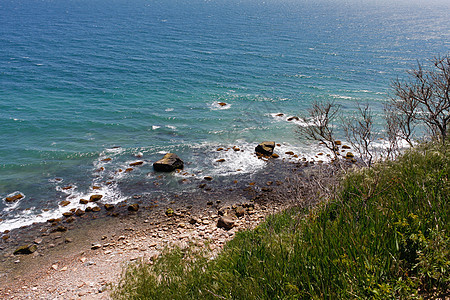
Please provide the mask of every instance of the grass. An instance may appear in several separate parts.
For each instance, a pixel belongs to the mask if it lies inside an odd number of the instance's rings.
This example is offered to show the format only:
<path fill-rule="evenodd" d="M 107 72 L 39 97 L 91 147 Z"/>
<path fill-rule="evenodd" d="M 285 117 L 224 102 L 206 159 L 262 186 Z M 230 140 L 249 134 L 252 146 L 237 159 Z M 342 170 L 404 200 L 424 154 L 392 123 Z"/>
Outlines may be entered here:
<path fill-rule="evenodd" d="M 194 248 L 172 250 L 164 254 L 155 264 L 151 265 L 143 261 L 129 265 L 112 294 L 115 299 L 394 299 L 449 298 L 450 271 L 449 202 L 450 187 L 449 180 L 449 165 L 450 155 L 446 145 L 429 143 L 409 151 L 395 161 L 380 163 L 369 169 L 360 169 L 347 174 L 340 184 L 339 190 L 331 199 L 312 209 L 304 210 L 293 208 L 272 216 L 254 230 L 239 233 L 214 260 L 209 260 L 205 254 Z"/>

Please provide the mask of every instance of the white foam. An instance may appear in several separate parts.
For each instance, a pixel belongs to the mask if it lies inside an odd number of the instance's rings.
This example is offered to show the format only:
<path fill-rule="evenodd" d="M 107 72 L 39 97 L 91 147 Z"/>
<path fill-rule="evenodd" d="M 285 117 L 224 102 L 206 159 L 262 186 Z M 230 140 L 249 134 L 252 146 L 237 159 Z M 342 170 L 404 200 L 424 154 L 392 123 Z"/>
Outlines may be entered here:
<path fill-rule="evenodd" d="M 333 94 L 332 94 L 329 96 L 340 99 L 344 99 L 348 100 L 353 99 L 353 97 L 341 95 Z"/>
<path fill-rule="evenodd" d="M 226 103 L 224 102 L 220 102 L 216 101 L 211 104 L 209 104 L 210 109 L 213 110 L 225 110 L 230 108 L 231 106 L 231 104 L 227 103 L 225 105 L 221 105 L 218 103 Z"/>
<path fill-rule="evenodd" d="M 153 125 L 152 128 L 152 130 L 157 130 L 157 129 L 161 128 L 161 126 L 155 125 Z"/>
<path fill-rule="evenodd" d="M 165 111 L 168 112 L 174 111 L 174 108 L 166 108 Z"/>

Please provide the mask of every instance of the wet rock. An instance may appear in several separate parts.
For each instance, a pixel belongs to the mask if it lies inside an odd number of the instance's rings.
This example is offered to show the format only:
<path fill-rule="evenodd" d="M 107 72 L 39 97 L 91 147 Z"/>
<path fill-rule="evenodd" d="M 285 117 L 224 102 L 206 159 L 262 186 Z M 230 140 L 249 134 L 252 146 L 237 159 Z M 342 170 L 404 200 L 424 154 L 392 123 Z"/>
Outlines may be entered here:
<path fill-rule="evenodd" d="M 354 154 L 351 152 L 347 152 L 346 157 L 347 158 L 354 158 Z"/>
<path fill-rule="evenodd" d="M 58 226 L 51 231 L 54 232 L 63 232 L 67 231 L 67 227 L 66 227 L 62 225 L 61 225 L 59 226 Z"/>
<path fill-rule="evenodd" d="M 272 158 L 279 158 L 279 155 L 275 153 L 273 153 L 272 156 Z"/>
<path fill-rule="evenodd" d="M 130 205 L 129 205 L 127 209 L 129 210 L 127 211 L 135 212 L 139 210 L 139 204 L 135 203 Z"/>
<path fill-rule="evenodd" d="M 29 245 L 24 245 L 17 248 L 13 253 L 14 255 L 23 254 L 30 254 L 34 253 L 37 249 L 37 246 L 33 244 L 27 244 Z"/>
<path fill-rule="evenodd" d="M 94 209 L 92 207 L 86 207 L 85 212 L 90 212 Z"/>
<path fill-rule="evenodd" d="M 101 211 L 101 208 L 98 206 L 96 206 L 92 208 L 93 213 L 94 212 L 98 212 Z"/>
<path fill-rule="evenodd" d="M 24 196 L 23 194 L 19 193 L 16 194 L 5 198 L 5 201 L 9 203 L 14 202 L 23 198 Z"/>
<path fill-rule="evenodd" d="M 60 202 L 59 205 L 63 207 L 64 207 L 70 204 L 70 201 L 64 200 Z"/>
<path fill-rule="evenodd" d="M 289 121 L 299 121 L 299 117 L 295 116 L 291 117 L 290 117 L 286 120 Z"/>
<path fill-rule="evenodd" d="M 69 217 L 73 215 L 73 212 L 69 212 L 71 211 L 67 212 L 64 212 L 63 215 L 65 217 Z"/>
<path fill-rule="evenodd" d="M 212 181 L 213 179 L 213 177 L 209 176 L 205 176 L 204 179 L 208 181 Z"/>
<path fill-rule="evenodd" d="M 79 202 L 81 204 L 87 204 L 89 201 L 86 199 L 80 199 Z"/>
<path fill-rule="evenodd" d="M 220 147 L 216 149 L 218 150 L 216 151 L 220 151 L 224 150 L 224 148 Z"/>
<path fill-rule="evenodd" d="M 114 209 L 115 206 L 112 204 L 104 204 L 105 209 L 109 211 L 110 210 Z"/>
<path fill-rule="evenodd" d="M 61 190 L 68 190 L 73 188 L 73 186 L 66 186 L 61 188 L 63 189 Z"/>
<path fill-rule="evenodd" d="M 271 141 L 265 141 L 261 143 L 255 148 L 255 152 L 264 155 L 269 155 L 269 156 L 273 154 L 273 151 L 275 147 L 275 142 Z"/>
<path fill-rule="evenodd" d="M 343 145 L 342 148 L 343 149 L 351 149 L 351 147 L 347 145 Z"/>
<path fill-rule="evenodd" d="M 201 189 L 202 189 L 206 187 L 206 184 L 204 183 L 201 184 L 200 183 L 198 187 Z"/>
<path fill-rule="evenodd" d="M 224 107 L 222 106 L 226 106 L 228 104 L 224 102 L 219 102 L 218 105 Z"/>
<path fill-rule="evenodd" d="M 285 152 L 285 154 L 290 155 L 294 155 L 294 152 L 290 151 L 286 151 L 288 152 Z"/>
<path fill-rule="evenodd" d="M 98 190 L 102 188 L 99 186 L 92 186 L 93 191 L 94 190 Z"/>
<path fill-rule="evenodd" d="M 278 117 L 281 117 L 285 115 L 283 113 L 279 113 L 275 115 Z"/>
<path fill-rule="evenodd" d="M 104 162 L 108 162 L 112 160 L 111 158 L 106 158 L 101 160 Z"/>
<path fill-rule="evenodd" d="M 335 146 L 336 145 L 338 146 L 342 144 L 342 142 L 338 140 L 336 140 L 335 142 Z"/>
<path fill-rule="evenodd" d="M 227 216 L 223 216 L 219 218 L 217 223 L 217 227 L 222 228 L 226 229 L 224 230 L 229 230 L 233 228 L 235 225 L 235 220 Z"/>
<path fill-rule="evenodd" d="M 75 211 L 75 215 L 77 216 L 81 216 L 85 214 L 85 210 L 84 212 L 82 209 L 78 209 Z"/>
<path fill-rule="evenodd" d="M 169 172 L 173 171 L 177 169 L 183 169 L 184 165 L 184 163 L 176 154 L 172 153 L 167 153 L 164 157 L 153 164 L 153 167 L 155 171 L 165 172 Z"/>
<path fill-rule="evenodd" d="M 103 195 L 97 194 L 95 195 L 91 195 L 89 201 L 90 202 L 95 202 L 100 200 L 101 198 L 102 200 Z"/>
<path fill-rule="evenodd" d="M 128 165 L 133 166 L 139 166 L 143 164 L 145 162 L 141 161 L 139 161 L 131 163 Z"/>
<path fill-rule="evenodd" d="M 215 161 L 217 162 L 225 162 L 225 159 L 219 159 L 217 160 Z"/>
<path fill-rule="evenodd" d="M 75 221 L 75 219 L 72 215 L 71 217 L 69 217 L 64 221 L 67 223 L 71 223 Z"/>

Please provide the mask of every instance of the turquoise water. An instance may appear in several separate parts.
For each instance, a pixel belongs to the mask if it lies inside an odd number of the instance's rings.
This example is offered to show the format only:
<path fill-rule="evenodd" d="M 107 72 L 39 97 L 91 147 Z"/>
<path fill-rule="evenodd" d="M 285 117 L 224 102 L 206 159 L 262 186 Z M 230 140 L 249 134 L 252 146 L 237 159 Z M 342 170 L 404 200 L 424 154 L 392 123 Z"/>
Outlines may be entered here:
<path fill-rule="evenodd" d="M 179 180 L 210 175 L 225 177 L 237 174 L 251 174 L 264 167 L 264 163 L 252 156 L 252 148 L 261 140 L 274 140 L 282 144 L 280 151 L 294 150 L 305 156 L 312 155 L 318 150 L 295 133 L 296 125 L 286 120 L 287 116 L 303 114 L 313 100 L 336 100 L 348 115 L 354 110 L 356 101 L 370 102 L 381 126 L 382 106 L 391 81 L 421 60 L 448 53 L 450 44 L 450 4 L 446 1 L 256 1 L 252 0 L 184 1 L 130 1 L 78 0 L 68 1 L 0 0 L 0 171 L 0 199 L 19 190 L 26 197 L 13 205 L 0 202 L 0 231 L 46 219 L 76 206 L 79 198 L 90 196 L 92 185 L 99 185 L 105 201 L 113 203 L 129 197 L 139 187 L 147 192 L 163 193 L 168 190 L 180 188 Z M 156 185 L 157 175 L 152 173 L 151 164 L 167 151 L 174 151 L 185 160 L 188 174 L 168 175 Z M 128 173 L 120 172 L 136 160 L 144 160 L 145 164 Z M 216 152 L 216 147 L 239 146 L 244 152 Z M 67 198 L 73 203 L 65 208 L 58 208 L 58 202 Z M 227 158 L 224 164 L 214 163 L 219 158 Z M 276 113 L 285 113 L 286 117 L 275 117 Z M 183 184 L 183 190 L 195 187 Z"/>

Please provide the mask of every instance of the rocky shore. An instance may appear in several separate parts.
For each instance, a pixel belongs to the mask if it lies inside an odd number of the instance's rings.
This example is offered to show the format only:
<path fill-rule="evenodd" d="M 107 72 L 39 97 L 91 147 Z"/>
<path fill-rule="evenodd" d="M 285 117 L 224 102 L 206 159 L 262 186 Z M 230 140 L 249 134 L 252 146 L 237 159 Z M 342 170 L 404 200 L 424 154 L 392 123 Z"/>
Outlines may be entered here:
<path fill-rule="evenodd" d="M 257 174 L 235 180 L 233 186 L 222 186 L 219 180 L 205 177 L 205 182 L 199 186 L 197 191 L 170 195 L 170 201 L 160 202 L 146 195 L 135 195 L 128 200 L 115 206 L 99 205 L 100 209 L 88 211 L 76 211 L 59 219 L 14 230 L 2 235 L 0 263 L 0 299 L 109 299 L 109 285 L 117 282 L 123 268 L 130 262 L 139 259 L 153 261 L 166 249 L 174 247 L 186 247 L 190 245 L 208 248 L 214 256 L 238 231 L 255 227 L 268 215 L 283 209 L 292 204 L 280 195 L 280 191 L 289 192 L 289 179 L 292 175 L 301 176 L 307 170 L 313 171 L 318 165 L 311 162 L 299 160 L 289 161 L 278 159 L 273 154 L 274 143 L 265 142 L 255 148 L 257 154 L 268 161 L 266 168 Z M 90 201 L 99 202 L 99 197 Z"/>

